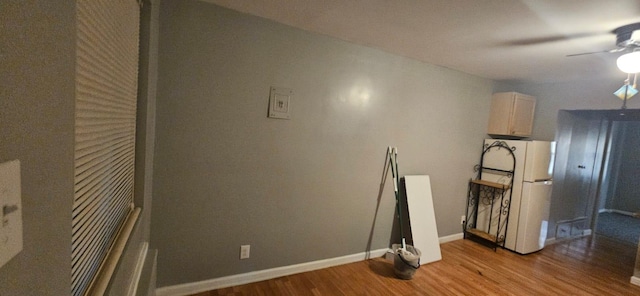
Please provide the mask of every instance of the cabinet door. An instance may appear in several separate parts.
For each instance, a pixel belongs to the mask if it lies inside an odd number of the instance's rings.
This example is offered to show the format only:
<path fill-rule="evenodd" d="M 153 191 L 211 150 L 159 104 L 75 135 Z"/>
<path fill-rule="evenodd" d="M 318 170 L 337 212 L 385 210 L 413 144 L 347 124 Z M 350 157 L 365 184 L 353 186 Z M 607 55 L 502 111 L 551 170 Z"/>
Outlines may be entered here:
<path fill-rule="evenodd" d="M 520 94 L 516 94 L 514 99 L 514 103 L 510 121 L 510 134 L 516 136 L 530 136 L 532 132 L 533 119 L 535 108 L 536 101 L 534 97 L 524 95 Z"/>
<path fill-rule="evenodd" d="M 510 135 L 512 131 L 510 127 L 513 116 L 514 101 L 512 93 L 495 93 L 492 98 L 488 127 L 488 134 L 499 135 Z"/>

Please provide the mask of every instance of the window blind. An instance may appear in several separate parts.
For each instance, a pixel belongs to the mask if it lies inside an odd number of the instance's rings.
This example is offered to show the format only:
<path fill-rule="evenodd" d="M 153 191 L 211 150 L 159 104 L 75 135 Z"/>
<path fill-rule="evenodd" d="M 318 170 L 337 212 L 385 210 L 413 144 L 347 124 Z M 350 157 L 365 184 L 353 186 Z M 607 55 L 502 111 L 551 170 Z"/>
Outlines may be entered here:
<path fill-rule="evenodd" d="M 78 0 L 76 4 L 77 38 L 76 53 L 75 161 L 75 193 L 72 214 L 72 295 L 82 295 L 87 294 L 93 281 L 99 273 L 119 232 L 133 208 L 133 192 L 138 59 L 139 21 L 139 6 L 136 0 Z"/>

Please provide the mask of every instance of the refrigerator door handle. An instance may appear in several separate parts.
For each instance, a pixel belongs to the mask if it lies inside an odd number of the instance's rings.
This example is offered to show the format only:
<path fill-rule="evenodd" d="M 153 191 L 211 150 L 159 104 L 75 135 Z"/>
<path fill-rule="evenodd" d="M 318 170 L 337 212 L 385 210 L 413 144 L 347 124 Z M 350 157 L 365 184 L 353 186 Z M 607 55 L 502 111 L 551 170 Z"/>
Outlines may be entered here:
<path fill-rule="evenodd" d="M 551 179 L 536 179 L 531 183 L 543 183 L 550 182 L 553 180 Z"/>

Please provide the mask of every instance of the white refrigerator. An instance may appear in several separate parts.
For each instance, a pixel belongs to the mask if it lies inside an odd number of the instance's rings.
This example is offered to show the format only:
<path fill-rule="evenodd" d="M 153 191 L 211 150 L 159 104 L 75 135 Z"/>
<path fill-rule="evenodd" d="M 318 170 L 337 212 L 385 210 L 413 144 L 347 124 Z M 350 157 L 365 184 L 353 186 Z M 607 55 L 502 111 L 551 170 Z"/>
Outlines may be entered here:
<path fill-rule="evenodd" d="M 496 141 L 504 141 L 513 150 L 516 162 L 514 175 L 509 216 L 505 241 L 505 248 L 521 254 L 527 254 L 541 250 L 545 244 L 549 217 L 552 182 L 552 176 L 555 154 L 555 142 L 511 140 L 485 139 L 485 147 Z M 507 151 L 500 150 L 485 154 L 483 166 L 507 170 L 511 169 L 513 161 Z M 490 172 L 482 172 L 482 179 L 489 181 L 504 183 L 505 175 L 495 175 Z"/>

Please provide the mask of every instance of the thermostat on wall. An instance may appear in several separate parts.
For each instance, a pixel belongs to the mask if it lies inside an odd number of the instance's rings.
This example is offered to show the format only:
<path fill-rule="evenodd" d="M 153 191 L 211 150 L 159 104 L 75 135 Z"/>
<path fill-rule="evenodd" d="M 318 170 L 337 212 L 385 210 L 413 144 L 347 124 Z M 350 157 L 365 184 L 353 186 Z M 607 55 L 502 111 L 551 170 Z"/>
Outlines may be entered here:
<path fill-rule="evenodd" d="M 291 102 L 293 94 L 293 90 L 292 89 L 276 87 L 271 87 L 270 93 L 269 106 L 268 117 L 271 118 L 286 119 L 290 119 Z"/>

